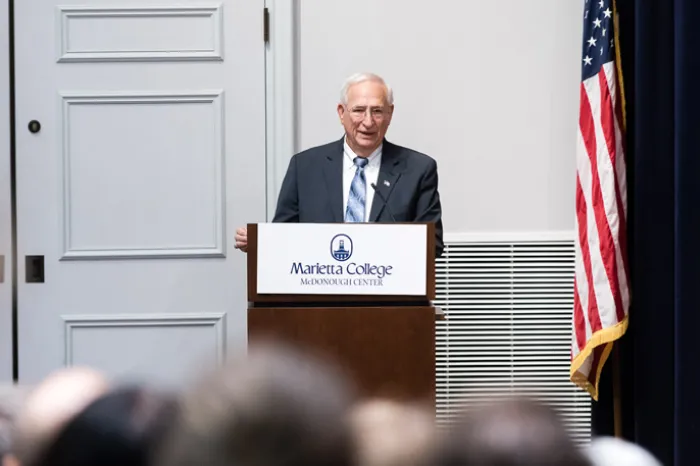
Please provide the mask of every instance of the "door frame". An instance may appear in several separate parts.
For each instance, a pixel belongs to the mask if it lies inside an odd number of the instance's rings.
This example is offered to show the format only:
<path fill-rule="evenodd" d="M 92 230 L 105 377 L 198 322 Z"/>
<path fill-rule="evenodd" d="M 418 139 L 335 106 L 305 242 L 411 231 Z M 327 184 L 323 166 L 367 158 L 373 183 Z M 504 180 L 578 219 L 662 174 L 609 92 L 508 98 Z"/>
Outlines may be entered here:
<path fill-rule="evenodd" d="M 270 38 L 265 44 L 266 145 L 265 149 L 266 165 L 266 198 L 267 222 L 273 219 L 277 198 L 289 161 L 297 150 L 297 128 L 295 124 L 297 111 L 298 80 L 297 76 L 298 24 L 299 0 L 265 0 L 265 13 L 269 13 L 267 25 Z M 17 245 L 15 164 L 16 156 L 15 139 L 16 131 L 14 82 L 15 78 L 14 59 L 14 0 L 0 0 L 0 7 L 5 14 L 0 14 L 0 31 L 4 27 L 8 34 L 0 40 L 0 71 L 5 77 L 0 79 L 1 104 L 6 98 L 8 111 L 5 116 L 6 122 L 0 117 L 0 145 L 8 148 L 9 161 L 0 160 L 3 164 L 10 163 L 10 224 L 11 246 L 9 251 L 0 253 L 5 255 L 5 280 L 1 286 L 11 286 L 12 301 L 11 318 L 11 359 L 3 355 L 4 349 L 0 349 L 0 364 L 5 365 L 5 360 L 11 360 L 12 369 L 0 367 L 0 381 L 10 373 L 14 381 L 18 381 L 18 349 L 17 332 L 18 310 L 17 287 L 18 281 L 17 272 L 18 268 Z M 266 21 L 262 19 L 263 28 Z"/>
<path fill-rule="evenodd" d="M 14 7 L 14 0 L 0 0 L 0 30 L 5 32 L 0 41 L 0 93 L 0 108 L 6 109 L 0 118 L 0 163 L 7 172 L 10 187 L 2 187 L 2 197 L 9 195 L 9 204 L 2 207 L 8 210 L 7 216 L 3 213 L 0 223 L 9 220 L 9 225 L 2 224 L 3 233 L 0 248 L 0 255 L 4 256 L 4 263 L 0 264 L 3 268 L 0 273 L 4 278 L 0 284 L 10 295 L 10 309 L 0 308 L 0 365 L 0 382 L 17 381 L 17 298 L 16 223 L 15 219 L 16 205 L 15 172 L 15 140 L 14 57 L 14 23 L 13 19 Z M 5 233 L 9 234 L 9 238 L 3 238 Z"/>
<path fill-rule="evenodd" d="M 266 44 L 266 123 L 267 221 L 271 221 L 274 215 L 278 194 L 291 157 L 298 151 L 297 125 L 295 124 L 297 113 L 298 80 L 297 76 L 298 62 L 299 0 L 265 0 L 265 7 L 269 12 L 269 40 Z"/>

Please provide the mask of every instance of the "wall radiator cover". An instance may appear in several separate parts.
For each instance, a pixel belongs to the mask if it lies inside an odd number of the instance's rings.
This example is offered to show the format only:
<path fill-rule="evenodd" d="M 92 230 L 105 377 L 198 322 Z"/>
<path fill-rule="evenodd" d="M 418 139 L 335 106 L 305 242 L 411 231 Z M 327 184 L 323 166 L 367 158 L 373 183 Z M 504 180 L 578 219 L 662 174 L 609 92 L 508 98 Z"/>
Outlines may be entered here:
<path fill-rule="evenodd" d="M 506 235 L 485 235 L 481 238 L 460 237 L 446 238 L 446 251 L 436 264 L 437 296 L 436 305 L 443 309 L 448 319 L 437 323 L 436 360 L 437 419 L 441 426 L 448 425 L 461 410 L 487 399 L 517 393 L 535 397 L 553 407 L 559 412 L 577 442 L 588 443 L 591 433 L 591 401 L 588 395 L 569 381 L 569 373 L 574 267 L 574 242 L 573 233 L 556 235 L 548 234 L 534 235 L 530 238 L 510 238 Z"/>

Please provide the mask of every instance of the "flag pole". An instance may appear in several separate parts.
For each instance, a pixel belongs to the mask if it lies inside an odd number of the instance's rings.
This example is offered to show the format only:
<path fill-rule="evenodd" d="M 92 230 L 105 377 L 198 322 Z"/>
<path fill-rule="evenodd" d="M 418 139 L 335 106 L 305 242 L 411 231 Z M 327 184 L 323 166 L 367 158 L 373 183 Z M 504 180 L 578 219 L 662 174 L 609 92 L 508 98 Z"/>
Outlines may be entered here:
<path fill-rule="evenodd" d="M 616 438 L 623 438 L 622 425 L 622 407 L 621 378 L 620 374 L 621 368 L 619 345 L 614 343 L 613 354 L 613 396 L 614 434 Z M 616 63 L 618 74 L 619 89 L 621 97 L 620 102 L 622 114 L 622 125 L 625 132 L 627 128 L 626 105 L 621 60 L 621 54 L 619 33 L 620 27 L 620 18 L 616 0 L 612 0 L 614 15 L 613 19 Z"/>
<path fill-rule="evenodd" d="M 620 363 L 619 345 L 615 344 L 613 350 L 613 405 L 614 427 L 614 436 L 617 438 L 623 438 L 622 429 L 622 397 L 621 392 Z"/>

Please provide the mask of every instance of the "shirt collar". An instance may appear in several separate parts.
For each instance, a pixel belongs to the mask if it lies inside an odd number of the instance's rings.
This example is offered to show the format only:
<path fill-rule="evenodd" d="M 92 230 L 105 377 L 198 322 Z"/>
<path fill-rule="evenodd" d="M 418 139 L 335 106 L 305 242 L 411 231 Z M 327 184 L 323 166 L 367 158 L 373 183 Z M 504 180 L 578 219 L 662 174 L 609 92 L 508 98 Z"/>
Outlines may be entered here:
<path fill-rule="evenodd" d="M 354 168 L 354 158 L 358 157 L 351 148 L 347 142 L 347 136 L 344 140 L 344 152 L 345 156 L 350 160 L 351 168 Z M 374 151 L 367 157 L 368 161 L 368 165 L 372 165 L 379 159 L 382 152 L 383 143 Z"/>

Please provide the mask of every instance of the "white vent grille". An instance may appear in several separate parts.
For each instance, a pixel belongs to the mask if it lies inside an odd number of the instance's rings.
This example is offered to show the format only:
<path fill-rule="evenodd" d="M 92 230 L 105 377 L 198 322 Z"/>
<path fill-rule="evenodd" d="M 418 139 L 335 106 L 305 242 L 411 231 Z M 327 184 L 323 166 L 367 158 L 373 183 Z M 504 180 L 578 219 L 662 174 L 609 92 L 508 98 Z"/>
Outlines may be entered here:
<path fill-rule="evenodd" d="M 573 235 L 560 235 L 556 239 L 514 240 L 460 238 L 446 241 L 445 255 L 436 264 L 437 288 L 436 305 L 442 308 L 448 318 L 437 323 L 437 419 L 442 424 L 447 424 L 463 408 L 493 397 L 517 393 L 533 396 L 559 410 L 576 441 L 587 442 L 590 438 L 590 397 L 569 381 L 571 312 L 573 303 L 574 248 Z"/>

